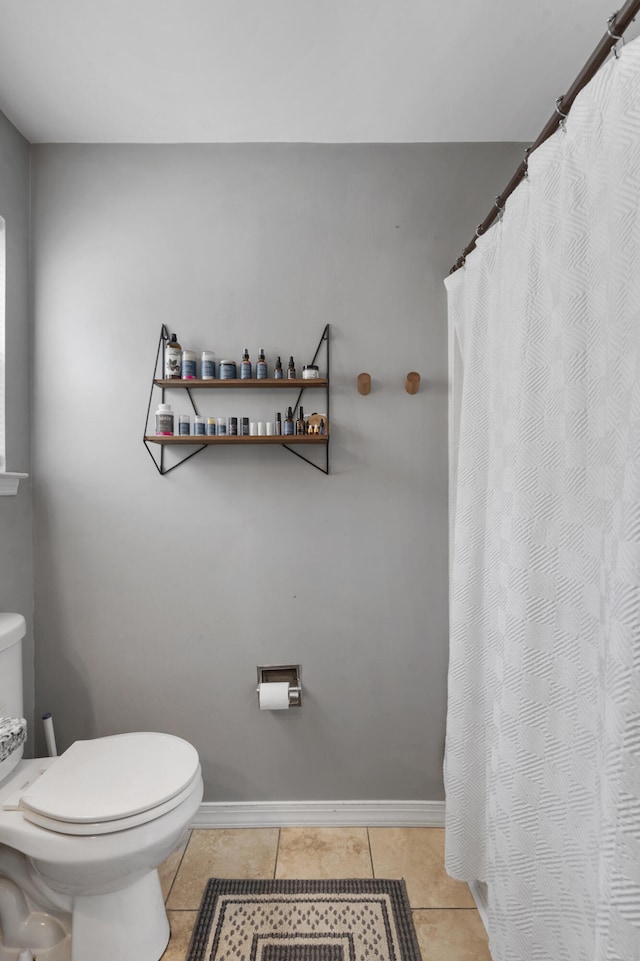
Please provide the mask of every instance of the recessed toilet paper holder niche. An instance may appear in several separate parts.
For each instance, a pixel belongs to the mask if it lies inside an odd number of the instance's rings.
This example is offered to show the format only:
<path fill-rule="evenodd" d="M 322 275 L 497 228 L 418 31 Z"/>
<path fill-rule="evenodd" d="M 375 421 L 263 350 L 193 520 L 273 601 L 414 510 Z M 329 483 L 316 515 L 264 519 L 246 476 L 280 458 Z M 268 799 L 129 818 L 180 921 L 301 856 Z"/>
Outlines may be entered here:
<path fill-rule="evenodd" d="M 265 685 L 271 683 L 289 683 L 289 707 L 301 706 L 302 700 L 301 669 L 301 665 L 266 665 L 268 666 L 257 666 L 257 687 L 256 692 L 259 698 L 261 685 Z"/>

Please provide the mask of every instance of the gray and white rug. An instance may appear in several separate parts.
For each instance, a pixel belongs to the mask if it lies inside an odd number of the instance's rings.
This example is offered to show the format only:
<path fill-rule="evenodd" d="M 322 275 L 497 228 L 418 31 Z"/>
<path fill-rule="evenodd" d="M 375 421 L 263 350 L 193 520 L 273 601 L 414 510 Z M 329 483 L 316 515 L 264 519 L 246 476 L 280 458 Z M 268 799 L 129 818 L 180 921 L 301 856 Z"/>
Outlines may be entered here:
<path fill-rule="evenodd" d="M 199 911 L 186 961 L 366 961 L 420 961 L 420 953 L 404 881 L 371 879 L 311 881 L 289 880 L 230 880 L 213 878 L 208 881 Z"/>

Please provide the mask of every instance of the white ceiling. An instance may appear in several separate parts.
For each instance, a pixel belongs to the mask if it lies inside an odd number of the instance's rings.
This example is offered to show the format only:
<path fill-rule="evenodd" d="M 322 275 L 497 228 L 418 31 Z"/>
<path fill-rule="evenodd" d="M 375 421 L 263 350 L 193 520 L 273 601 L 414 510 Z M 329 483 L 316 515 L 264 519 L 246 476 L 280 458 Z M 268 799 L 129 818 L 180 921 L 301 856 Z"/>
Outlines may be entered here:
<path fill-rule="evenodd" d="M 422 0 L 69 0 L 0 0 L 0 108 L 31 142 L 349 142 L 532 141 L 553 111 L 555 98 L 565 92 L 606 29 L 614 0 L 457 0 L 456 4 Z"/>

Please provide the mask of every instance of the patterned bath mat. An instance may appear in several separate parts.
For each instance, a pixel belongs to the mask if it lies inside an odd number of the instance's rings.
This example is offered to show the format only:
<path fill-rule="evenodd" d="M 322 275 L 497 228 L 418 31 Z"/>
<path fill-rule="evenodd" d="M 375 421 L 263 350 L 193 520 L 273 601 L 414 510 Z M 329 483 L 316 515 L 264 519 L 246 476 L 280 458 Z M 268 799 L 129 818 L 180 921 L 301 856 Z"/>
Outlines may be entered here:
<path fill-rule="evenodd" d="M 186 961 L 366 961 L 420 961 L 420 954 L 404 881 L 372 879 L 312 881 L 284 880 L 228 880 L 215 878 L 208 881 L 199 911 Z"/>

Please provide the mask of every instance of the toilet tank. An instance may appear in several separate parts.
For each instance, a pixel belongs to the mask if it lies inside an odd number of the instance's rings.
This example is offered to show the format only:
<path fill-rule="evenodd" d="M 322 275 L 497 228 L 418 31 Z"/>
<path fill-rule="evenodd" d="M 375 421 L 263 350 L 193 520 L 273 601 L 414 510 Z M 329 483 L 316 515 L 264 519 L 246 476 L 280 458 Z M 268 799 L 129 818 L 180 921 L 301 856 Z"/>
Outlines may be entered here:
<path fill-rule="evenodd" d="M 13 613 L 0 613 L 0 717 L 14 717 L 23 715 L 22 644 L 22 640 L 26 632 L 25 618 L 21 615 Z"/>

